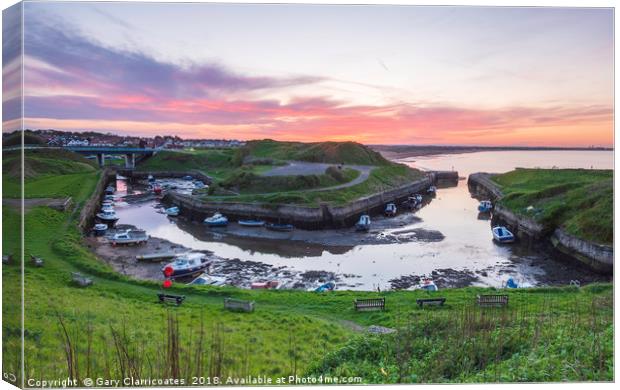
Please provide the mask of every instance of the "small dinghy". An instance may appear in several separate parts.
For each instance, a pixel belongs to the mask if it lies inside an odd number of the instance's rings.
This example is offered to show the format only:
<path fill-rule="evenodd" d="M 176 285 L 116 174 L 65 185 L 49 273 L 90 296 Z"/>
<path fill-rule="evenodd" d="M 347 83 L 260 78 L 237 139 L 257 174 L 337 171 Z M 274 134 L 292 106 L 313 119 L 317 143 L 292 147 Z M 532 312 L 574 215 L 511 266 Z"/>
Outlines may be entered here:
<path fill-rule="evenodd" d="M 179 207 L 175 206 L 174 206 L 164 210 L 165 214 L 169 216 L 173 216 L 175 217 L 179 215 L 180 211 Z"/>
<path fill-rule="evenodd" d="M 265 227 L 270 230 L 284 232 L 289 232 L 294 230 L 294 226 L 291 224 L 270 223 L 269 223 L 265 224 Z"/>
<path fill-rule="evenodd" d="M 119 220 L 119 218 L 115 212 L 114 210 L 102 210 L 101 212 L 96 214 L 97 218 L 103 222 L 109 223 L 113 223 Z"/>
<path fill-rule="evenodd" d="M 94 225 L 93 230 L 96 236 L 104 236 L 108 229 L 108 225 L 103 223 L 99 223 Z"/>
<path fill-rule="evenodd" d="M 189 175 L 187 175 L 182 178 L 187 181 L 192 181 L 193 179 L 193 177 Z"/>
<path fill-rule="evenodd" d="M 205 186 L 205 185 L 202 181 L 196 180 L 194 181 L 193 182 L 194 187 L 200 189 L 200 188 L 204 188 Z"/>
<path fill-rule="evenodd" d="M 438 288 L 432 279 L 426 278 L 428 279 L 423 279 L 421 284 L 419 285 L 419 289 L 420 289 L 428 291 L 438 291 Z"/>
<path fill-rule="evenodd" d="M 103 204 L 101 210 L 102 212 L 107 211 L 114 211 L 114 206 L 113 206 L 110 204 Z"/>
<path fill-rule="evenodd" d="M 155 180 L 156 179 L 152 176 L 154 175 L 149 174 L 147 179 L 149 183 L 153 183 Z"/>
<path fill-rule="evenodd" d="M 484 200 L 480 202 L 478 206 L 478 211 L 483 212 L 490 212 L 492 209 L 493 208 L 492 203 L 490 200 Z"/>
<path fill-rule="evenodd" d="M 396 205 L 393 203 L 388 203 L 385 208 L 384 212 L 385 216 L 392 217 L 396 215 L 397 211 Z"/>
<path fill-rule="evenodd" d="M 104 200 L 107 200 L 114 201 L 115 197 L 114 196 L 110 194 L 106 194 L 104 197 Z"/>
<path fill-rule="evenodd" d="M 135 230 L 130 229 L 114 234 L 110 239 L 111 245 L 117 245 L 142 244 L 147 242 L 149 237 L 144 230 Z"/>
<path fill-rule="evenodd" d="M 115 191 L 115 188 L 112 186 L 108 186 L 105 190 L 105 194 L 108 195 L 113 195 Z"/>
<path fill-rule="evenodd" d="M 427 193 L 431 194 L 435 194 L 437 190 L 437 188 L 433 185 L 432 185 L 427 189 Z"/>
<path fill-rule="evenodd" d="M 239 220 L 238 223 L 240 226 L 249 227 L 263 227 L 265 224 L 265 222 L 261 220 Z"/>
<path fill-rule="evenodd" d="M 406 202 L 410 209 L 416 209 L 420 207 L 422 202 L 422 196 L 418 194 L 411 196 L 408 197 L 407 202 Z"/>
<path fill-rule="evenodd" d="M 328 282 L 320 286 L 313 291 L 317 292 L 332 291 L 335 289 L 335 283 L 333 282 Z"/>
<path fill-rule="evenodd" d="M 213 216 L 205 218 L 204 222 L 207 226 L 212 227 L 222 227 L 227 226 L 228 222 L 228 219 L 220 213 L 215 213 Z"/>
<path fill-rule="evenodd" d="M 356 224 L 355 227 L 357 232 L 358 231 L 367 231 L 370 229 L 371 221 L 369 215 L 365 214 L 361 216 L 360 217 L 360 218 Z"/>
<path fill-rule="evenodd" d="M 278 281 L 270 281 L 266 282 L 255 282 L 251 283 L 251 289 L 274 289 L 278 287 L 279 283 Z"/>
<path fill-rule="evenodd" d="M 224 277 L 217 276 L 213 276 L 206 274 L 202 274 L 195 279 L 191 282 L 188 284 L 193 285 L 218 286 L 224 286 L 226 283 L 226 278 Z"/>
<path fill-rule="evenodd" d="M 162 269 L 162 273 L 167 267 L 171 267 L 173 271 L 171 277 L 176 278 L 191 276 L 199 273 L 203 273 L 206 268 L 209 267 L 210 263 L 207 259 L 205 254 L 197 252 L 189 252 L 178 256 L 174 261 L 166 265 Z"/>
<path fill-rule="evenodd" d="M 502 226 L 497 226 L 492 228 L 493 239 L 498 242 L 501 243 L 511 243 L 515 241 L 515 238 L 512 232 L 509 231 L 506 227 Z"/>

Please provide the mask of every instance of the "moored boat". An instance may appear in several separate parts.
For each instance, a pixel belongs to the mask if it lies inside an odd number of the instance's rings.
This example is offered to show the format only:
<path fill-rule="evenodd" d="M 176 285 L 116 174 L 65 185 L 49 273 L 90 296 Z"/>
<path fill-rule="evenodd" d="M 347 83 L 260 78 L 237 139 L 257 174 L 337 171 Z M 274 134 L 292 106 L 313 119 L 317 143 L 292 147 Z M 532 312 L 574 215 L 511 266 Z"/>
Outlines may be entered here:
<path fill-rule="evenodd" d="M 492 228 L 493 239 L 498 242 L 501 243 L 511 243 L 515 241 L 515 237 L 512 232 L 509 231 L 506 227 L 502 226 L 497 226 Z"/>
<path fill-rule="evenodd" d="M 101 236 L 105 235 L 105 234 L 108 229 L 108 225 L 103 223 L 98 223 L 94 225 L 93 230 L 96 236 Z"/>
<path fill-rule="evenodd" d="M 180 212 L 180 211 L 179 207 L 175 206 L 174 206 L 164 210 L 165 214 L 166 214 L 169 216 L 178 216 Z"/>
<path fill-rule="evenodd" d="M 271 223 L 267 223 L 266 222 L 265 227 L 270 230 L 284 232 L 289 232 L 294 230 L 294 226 L 291 224 Z"/>
<path fill-rule="evenodd" d="M 428 291 L 438 291 L 438 288 L 432 279 L 428 278 L 424 278 L 426 279 L 423 279 L 419 286 L 419 289 L 422 289 Z"/>
<path fill-rule="evenodd" d="M 114 245 L 142 244 L 147 242 L 149 237 L 144 230 L 138 230 L 129 229 L 115 234 L 110 238 L 110 242 Z"/>
<path fill-rule="evenodd" d="M 97 218 L 103 222 L 109 223 L 113 223 L 117 221 L 118 221 L 119 217 L 117 215 L 114 210 L 102 210 L 101 212 L 96 214 Z"/>
<path fill-rule="evenodd" d="M 173 262 L 166 265 L 162 268 L 162 273 L 167 267 L 171 267 L 173 271 L 170 277 L 176 278 L 177 277 L 182 277 L 191 276 L 202 272 L 209 267 L 210 263 L 207 259 L 205 254 L 197 252 L 190 252 L 179 255 Z"/>
<path fill-rule="evenodd" d="M 193 285 L 199 285 L 218 286 L 222 286 L 226 284 L 226 278 L 224 277 L 208 275 L 209 274 L 202 274 L 188 284 Z"/>
<path fill-rule="evenodd" d="M 207 226 L 212 227 L 222 227 L 227 226 L 228 222 L 228 220 L 225 216 L 220 213 L 215 213 L 213 216 L 205 218 L 204 222 Z"/>
<path fill-rule="evenodd" d="M 335 288 L 335 283 L 333 282 L 329 282 L 325 283 L 314 290 L 316 292 L 333 291 Z"/>
<path fill-rule="evenodd" d="M 114 211 L 114 206 L 110 204 L 103 204 L 101 208 L 102 213 L 103 212 L 108 211 Z"/>
<path fill-rule="evenodd" d="M 366 214 L 362 214 L 364 215 L 361 215 L 358 221 L 355 226 L 356 230 L 359 231 L 368 231 L 370 228 L 371 223 L 370 216 Z"/>
<path fill-rule="evenodd" d="M 478 211 L 483 212 L 488 212 L 492 210 L 493 206 L 492 207 L 492 202 L 489 200 L 484 200 L 480 202 L 478 206 Z"/>
<path fill-rule="evenodd" d="M 240 226 L 249 227 L 262 227 L 265 225 L 265 221 L 259 220 L 239 220 L 238 223 Z"/>
<path fill-rule="evenodd" d="M 385 216 L 391 217 L 396 215 L 397 211 L 396 205 L 393 203 L 388 203 L 385 208 L 384 212 Z"/>
<path fill-rule="evenodd" d="M 156 184 L 152 186 L 153 193 L 156 195 L 160 195 L 162 192 L 162 187 Z"/>
<path fill-rule="evenodd" d="M 107 195 L 113 195 L 115 191 L 115 188 L 112 186 L 108 186 L 107 188 L 106 186 L 105 193 Z"/>
<path fill-rule="evenodd" d="M 437 189 L 436 186 L 432 185 L 427 189 L 427 193 L 431 194 L 435 194 Z"/>
<path fill-rule="evenodd" d="M 270 281 L 266 282 L 255 282 L 251 283 L 251 289 L 274 289 L 278 287 L 279 283 L 278 281 Z"/>
<path fill-rule="evenodd" d="M 154 175 L 149 174 L 147 180 L 150 183 L 154 182 L 155 180 L 156 179 L 152 176 Z"/>

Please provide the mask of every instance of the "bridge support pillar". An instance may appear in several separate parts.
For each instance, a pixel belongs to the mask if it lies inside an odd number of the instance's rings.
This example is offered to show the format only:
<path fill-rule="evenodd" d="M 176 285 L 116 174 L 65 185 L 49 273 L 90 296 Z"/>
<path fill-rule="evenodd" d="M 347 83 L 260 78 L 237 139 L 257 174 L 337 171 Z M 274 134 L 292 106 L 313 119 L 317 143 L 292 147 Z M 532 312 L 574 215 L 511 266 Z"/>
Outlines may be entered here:
<path fill-rule="evenodd" d="M 105 155 L 102 153 L 97 153 L 97 162 L 100 167 L 103 167 L 105 164 Z"/>
<path fill-rule="evenodd" d="M 131 169 L 135 168 L 135 154 L 131 153 L 125 155 L 125 168 Z"/>

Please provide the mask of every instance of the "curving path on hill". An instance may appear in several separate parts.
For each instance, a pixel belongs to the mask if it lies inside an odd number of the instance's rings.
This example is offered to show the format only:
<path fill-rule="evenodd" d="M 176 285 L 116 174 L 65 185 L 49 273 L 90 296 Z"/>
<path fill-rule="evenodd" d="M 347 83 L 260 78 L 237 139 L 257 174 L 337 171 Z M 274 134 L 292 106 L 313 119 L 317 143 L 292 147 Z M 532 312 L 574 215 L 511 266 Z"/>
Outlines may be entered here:
<path fill-rule="evenodd" d="M 319 163 L 315 163 L 295 161 L 289 161 L 287 165 L 275 167 L 261 175 L 266 176 L 280 176 L 324 174 L 328 167 L 337 165 L 338 164 Z M 374 166 L 358 165 L 352 165 L 344 164 L 342 168 L 350 168 L 360 172 L 359 176 L 348 182 L 334 186 L 311 189 L 303 191 L 311 192 L 334 190 L 350 187 L 361 183 L 367 180 Z"/>

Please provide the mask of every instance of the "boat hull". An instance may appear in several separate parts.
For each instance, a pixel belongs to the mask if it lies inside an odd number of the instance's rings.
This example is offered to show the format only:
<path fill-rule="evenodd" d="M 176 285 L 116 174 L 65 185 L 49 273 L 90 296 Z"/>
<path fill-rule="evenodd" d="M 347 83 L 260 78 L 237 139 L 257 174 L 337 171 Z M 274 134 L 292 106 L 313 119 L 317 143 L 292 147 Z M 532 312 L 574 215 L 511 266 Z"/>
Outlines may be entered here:
<path fill-rule="evenodd" d="M 265 223 L 264 221 L 244 220 L 239 220 L 238 223 L 240 226 L 249 227 L 262 227 L 266 224 Z"/>
<path fill-rule="evenodd" d="M 265 227 L 270 230 L 274 231 L 285 232 L 289 232 L 294 230 L 294 226 L 292 225 L 269 224 L 266 224 Z"/>
<path fill-rule="evenodd" d="M 181 278 L 186 277 L 193 276 L 199 273 L 203 273 L 209 266 L 211 262 L 204 262 L 197 266 L 188 268 L 180 269 L 174 269 L 172 274 L 171 277 L 174 278 Z"/>

